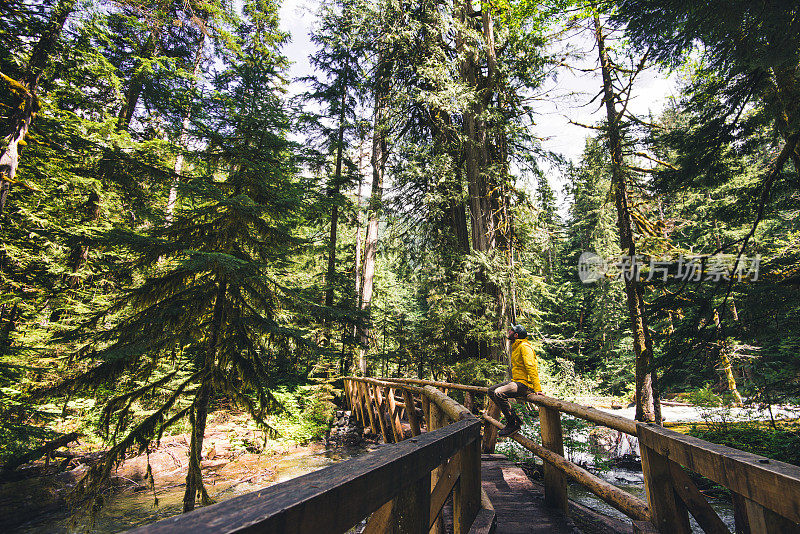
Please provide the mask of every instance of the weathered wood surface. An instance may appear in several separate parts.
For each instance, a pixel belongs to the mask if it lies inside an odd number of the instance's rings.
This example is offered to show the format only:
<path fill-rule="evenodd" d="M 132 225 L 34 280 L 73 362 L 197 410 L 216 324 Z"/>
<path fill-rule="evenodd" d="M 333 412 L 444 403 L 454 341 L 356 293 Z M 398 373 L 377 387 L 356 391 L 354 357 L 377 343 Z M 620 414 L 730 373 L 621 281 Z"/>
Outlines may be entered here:
<path fill-rule="evenodd" d="M 388 414 L 390 423 L 394 437 L 396 443 L 402 442 L 404 438 L 394 394 L 393 388 L 387 388 Z"/>
<path fill-rule="evenodd" d="M 466 408 L 435 388 L 426 385 L 423 389 L 423 394 L 433 402 L 453 421 L 457 421 L 466 418 L 476 418 Z"/>
<path fill-rule="evenodd" d="M 459 478 L 461 465 L 458 456 L 454 456 L 448 463 L 441 474 L 437 474 L 437 481 L 431 495 L 430 512 L 430 528 L 439 516 L 445 502 Z"/>
<path fill-rule="evenodd" d="M 461 474 L 453 493 L 454 527 L 453 534 L 467 534 L 481 507 L 481 459 L 480 440 L 476 440 L 459 451 L 454 457 L 459 460 Z M 470 420 L 474 418 L 470 413 Z"/>
<path fill-rule="evenodd" d="M 675 491 L 668 458 L 655 453 L 652 449 L 640 443 L 640 450 L 642 467 L 648 503 L 652 514 L 651 521 L 661 533 L 687 534 L 691 533 L 687 509 L 683 502 L 678 498 Z"/>
<path fill-rule="evenodd" d="M 370 454 L 334 465 L 280 484 L 135 529 L 135 534 L 175 532 L 192 532 L 192 534 L 270 532 L 286 534 L 333 532 L 344 532 L 396 497 L 405 495 L 404 491 L 415 486 L 417 496 L 422 486 L 430 487 L 428 480 L 417 484 L 420 479 L 429 477 L 429 473 L 445 459 L 479 439 L 480 423 L 475 419 L 464 419 L 435 432 L 428 433 L 381 450 L 381 454 Z M 429 505 L 425 503 L 426 513 Z"/>
<path fill-rule="evenodd" d="M 703 530 L 705 534 L 730 534 L 730 531 L 719 516 L 713 509 L 704 496 L 684 471 L 682 467 L 672 461 L 669 461 L 669 467 L 675 491 Z"/>
<path fill-rule="evenodd" d="M 413 394 L 408 390 L 403 390 L 404 401 L 407 407 L 406 411 L 412 431 L 412 436 L 418 436 L 421 432 L 419 420 L 417 415 L 417 411 L 415 403 L 413 399 Z"/>
<path fill-rule="evenodd" d="M 485 425 L 482 440 L 482 451 L 485 453 L 493 453 L 496 445 L 498 429 L 494 425 L 489 424 Z M 487 406 L 483 415 L 496 419 L 500 418 L 501 410 L 492 400 L 487 398 L 486 400 Z"/>
<path fill-rule="evenodd" d="M 800 467 L 770 459 L 724 446 L 711 443 L 654 425 L 638 423 L 639 444 L 651 449 L 656 453 L 690 469 L 773 511 L 795 523 L 800 523 Z"/>
<path fill-rule="evenodd" d="M 496 513 L 494 509 L 482 508 L 476 517 L 468 533 L 469 534 L 492 534 L 496 533 Z"/>
<path fill-rule="evenodd" d="M 484 455 L 482 459 L 482 486 L 493 506 L 497 517 L 496 534 L 534 534 L 538 533 L 557 534 L 573 534 L 573 525 L 559 512 L 545 505 L 542 487 L 533 484 L 521 468 L 506 460 L 497 460 L 495 456 Z"/>
<path fill-rule="evenodd" d="M 565 474 L 550 463 L 545 462 L 543 467 L 544 475 L 545 499 L 548 505 L 558 509 L 564 513 L 568 513 L 567 478 Z M 540 407 L 540 421 L 542 446 L 560 456 L 564 457 L 563 437 L 560 412 L 546 407 Z"/>
<path fill-rule="evenodd" d="M 434 431 L 446 425 L 445 414 L 436 403 L 431 401 L 428 406 L 429 412 L 429 431 Z M 447 466 L 443 463 L 440 466 L 432 470 L 430 474 L 431 482 L 431 487 L 434 488 L 438 486 L 440 480 L 444 474 Z M 431 518 L 433 524 L 430 531 L 431 534 L 444 534 L 445 532 L 442 514 L 438 514 L 435 518 Z M 428 399 L 428 396 L 423 395 L 423 399 Z"/>
<path fill-rule="evenodd" d="M 377 403 L 381 412 L 379 419 L 379 423 L 382 435 L 385 443 L 391 443 L 391 434 L 387 428 L 387 423 L 386 419 L 383 415 L 385 411 L 385 401 L 382 396 L 381 392 L 381 388 L 375 385 L 371 385 L 372 388 L 377 401 Z"/>
<path fill-rule="evenodd" d="M 679 465 L 703 475 L 733 491 L 737 531 L 755 533 L 778 531 L 800 533 L 800 467 L 794 466 L 707 442 L 653 425 L 646 425 L 573 403 L 540 395 L 530 395 L 527 400 L 538 405 L 542 414 L 542 445 L 517 434 L 511 437 L 545 460 L 545 478 L 549 504 L 563 510 L 567 508 L 564 474 L 576 480 L 607 502 L 635 520 L 634 529 L 640 531 L 652 530 L 646 521 L 652 520 L 656 529 L 662 533 L 677 534 L 689 532 L 688 513 L 692 513 L 706 532 L 722 533 L 728 530 Z M 649 504 L 612 486 L 565 459 L 561 450 L 560 411 L 589 421 L 639 437 Z M 473 418 L 471 411 L 445 395 L 450 389 L 464 391 L 466 403 L 474 406 L 473 394 L 485 394 L 488 388 L 414 379 L 356 379 L 360 382 L 394 386 L 403 390 L 403 406 L 414 405 L 412 392 L 422 393 L 421 402 L 427 425 L 431 429 L 441 428 L 449 422 Z M 484 419 L 489 422 L 483 436 L 483 447 L 493 448 L 495 429 L 503 427 L 492 415 L 497 408 L 487 399 Z M 433 484 L 445 468 L 441 467 L 433 473 Z M 437 495 L 435 499 L 437 508 L 443 496 Z M 399 403 L 395 401 L 395 408 L 389 412 L 394 416 Z M 458 489 L 460 478 L 453 490 Z M 463 518 L 455 523 L 464 524 Z M 409 426 L 413 426 L 409 413 Z"/>
<path fill-rule="evenodd" d="M 372 396 L 366 383 L 359 383 L 359 388 L 362 393 L 362 398 L 364 403 L 368 418 L 369 425 L 375 435 L 379 433 L 379 428 L 372 400 Z M 368 421 L 364 421 L 365 425 Z"/>

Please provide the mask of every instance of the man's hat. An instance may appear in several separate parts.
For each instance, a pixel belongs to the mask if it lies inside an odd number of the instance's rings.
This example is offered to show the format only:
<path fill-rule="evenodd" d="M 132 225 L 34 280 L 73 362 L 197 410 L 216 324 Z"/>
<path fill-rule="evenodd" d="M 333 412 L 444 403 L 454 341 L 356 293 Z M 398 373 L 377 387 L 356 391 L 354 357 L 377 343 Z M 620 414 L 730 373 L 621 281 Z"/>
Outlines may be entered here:
<path fill-rule="evenodd" d="M 519 325 L 513 325 L 509 328 L 516 333 L 518 338 L 523 339 L 527 338 L 527 331 L 524 326 L 517 324 Z"/>

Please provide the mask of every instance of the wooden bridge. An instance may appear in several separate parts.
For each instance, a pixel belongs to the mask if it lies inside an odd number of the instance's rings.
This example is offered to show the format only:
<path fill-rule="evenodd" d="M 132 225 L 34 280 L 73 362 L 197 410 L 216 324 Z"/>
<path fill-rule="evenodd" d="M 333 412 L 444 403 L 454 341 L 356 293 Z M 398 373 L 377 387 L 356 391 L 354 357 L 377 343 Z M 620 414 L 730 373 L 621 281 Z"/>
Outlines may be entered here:
<path fill-rule="evenodd" d="M 526 400 L 538 406 L 540 416 L 541 444 L 516 433 L 512 438 L 544 461 L 544 497 L 538 500 L 527 476 L 507 462 L 496 461 L 496 456 L 481 456 L 494 450 L 500 410 L 487 398 L 487 388 L 413 379 L 378 379 L 350 377 L 344 379 L 345 396 L 356 418 L 393 445 L 274 486 L 135 529 L 136 533 L 186 532 L 202 533 L 340 533 L 344 532 L 438 534 L 452 530 L 456 534 L 548 532 L 557 534 L 575 531 L 568 518 L 577 505 L 567 499 L 567 479 L 575 481 L 630 518 L 627 532 L 682 534 L 690 532 L 689 513 L 706 534 L 730 532 L 686 472 L 698 473 L 731 491 L 737 534 L 800 533 L 800 467 L 714 444 L 653 425 L 641 423 L 570 402 L 535 394 Z M 647 503 L 614 486 L 564 458 L 561 413 L 638 437 Z M 452 390 L 463 393 L 463 405 L 447 395 Z"/>

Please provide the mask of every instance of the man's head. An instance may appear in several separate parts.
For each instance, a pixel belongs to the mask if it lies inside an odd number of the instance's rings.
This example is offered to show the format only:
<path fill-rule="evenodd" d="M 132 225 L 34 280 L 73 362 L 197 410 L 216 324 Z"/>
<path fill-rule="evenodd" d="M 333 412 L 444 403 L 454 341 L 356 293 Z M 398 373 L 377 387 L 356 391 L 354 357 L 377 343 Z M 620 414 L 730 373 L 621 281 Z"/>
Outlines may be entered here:
<path fill-rule="evenodd" d="M 512 325 L 509 329 L 507 334 L 507 338 L 512 341 L 519 339 L 527 339 L 527 332 L 525 328 L 521 325 Z"/>

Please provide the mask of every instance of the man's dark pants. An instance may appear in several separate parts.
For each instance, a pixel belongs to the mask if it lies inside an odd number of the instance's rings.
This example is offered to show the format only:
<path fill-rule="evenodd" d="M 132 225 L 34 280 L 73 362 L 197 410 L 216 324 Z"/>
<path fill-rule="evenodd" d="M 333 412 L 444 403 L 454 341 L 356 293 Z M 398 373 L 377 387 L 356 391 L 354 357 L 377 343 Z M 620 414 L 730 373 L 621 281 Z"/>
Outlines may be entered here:
<path fill-rule="evenodd" d="M 518 419 L 518 417 L 511 408 L 508 399 L 511 398 L 526 398 L 528 394 L 529 390 L 528 386 L 520 382 L 509 381 L 494 385 L 488 388 L 488 394 L 491 399 L 500 409 L 505 416 L 507 423 Z"/>

